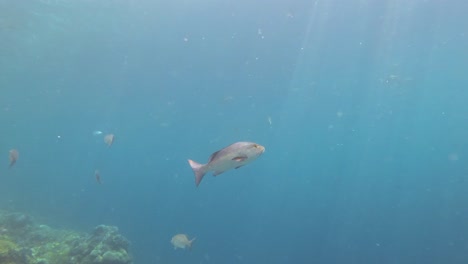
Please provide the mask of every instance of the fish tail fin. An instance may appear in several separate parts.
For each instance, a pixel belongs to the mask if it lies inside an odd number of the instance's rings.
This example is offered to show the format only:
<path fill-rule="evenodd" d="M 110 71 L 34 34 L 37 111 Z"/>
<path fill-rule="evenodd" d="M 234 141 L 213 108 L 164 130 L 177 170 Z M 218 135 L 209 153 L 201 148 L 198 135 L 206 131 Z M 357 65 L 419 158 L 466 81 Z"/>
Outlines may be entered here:
<path fill-rule="evenodd" d="M 202 179 L 206 173 L 205 169 L 205 165 L 201 164 L 189 159 L 188 161 L 195 175 L 195 183 L 197 187 L 200 183 Z"/>
<path fill-rule="evenodd" d="M 195 237 L 189 241 L 189 248 L 191 251 L 192 248 L 192 244 L 194 240 L 195 242 L 196 237 Z"/>

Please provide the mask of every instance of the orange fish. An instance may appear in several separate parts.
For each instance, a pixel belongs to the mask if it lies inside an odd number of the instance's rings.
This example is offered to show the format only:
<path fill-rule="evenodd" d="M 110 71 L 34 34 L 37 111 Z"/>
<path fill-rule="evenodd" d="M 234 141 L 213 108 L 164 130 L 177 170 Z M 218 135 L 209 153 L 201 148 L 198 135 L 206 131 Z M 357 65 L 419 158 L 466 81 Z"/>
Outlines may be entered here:
<path fill-rule="evenodd" d="M 114 140 L 114 134 L 107 134 L 106 136 L 105 134 L 104 141 L 108 146 L 109 147 L 113 144 Z"/>
<path fill-rule="evenodd" d="M 102 183 L 101 180 L 100 174 L 99 170 L 95 170 L 95 176 L 97 183 L 101 184 Z"/>
<path fill-rule="evenodd" d="M 19 153 L 18 150 L 14 149 L 11 149 L 9 152 L 9 161 L 10 159 L 9 168 L 11 168 L 14 164 L 15 166 L 15 164 L 19 157 Z"/>

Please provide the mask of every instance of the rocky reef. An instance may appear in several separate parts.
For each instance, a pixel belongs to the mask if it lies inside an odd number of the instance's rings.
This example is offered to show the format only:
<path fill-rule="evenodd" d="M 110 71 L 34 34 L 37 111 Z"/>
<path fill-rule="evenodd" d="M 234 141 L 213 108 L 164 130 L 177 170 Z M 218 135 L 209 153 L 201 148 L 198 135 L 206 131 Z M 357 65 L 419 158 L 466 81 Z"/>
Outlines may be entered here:
<path fill-rule="evenodd" d="M 36 223 L 32 217 L 21 213 L 0 211 L 0 263 L 3 264 L 133 264 L 132 258 L 129 252 L 130 242 L 118 232 L 118 228 L 114 226 L 98 225 L 91 233 L 81 233 L 69 230 L 58 229 L 54 229 L 48 226 Z"/>

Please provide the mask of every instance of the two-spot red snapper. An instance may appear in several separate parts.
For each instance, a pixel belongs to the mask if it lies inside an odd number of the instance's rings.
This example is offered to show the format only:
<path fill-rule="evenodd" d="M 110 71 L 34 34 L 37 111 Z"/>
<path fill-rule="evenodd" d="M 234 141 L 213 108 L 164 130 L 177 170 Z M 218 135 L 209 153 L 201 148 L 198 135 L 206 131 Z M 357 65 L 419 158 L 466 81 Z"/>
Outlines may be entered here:
<path fill-rule="evenodd" d="M 204 175 L 208 172 L 213 171 L 213 175 L 216 176 L 228 170 L 232 169 L 236 169 L 256 159 L 265 151 L 264 147 L 258 144 L 251 142 L 237 142 L 216 152 L 211 155 L 207 164 L 200 164 L 192 160 L 188 160 L 189 163 L 195 175 L 195 182 L 197 187 L 199 185 Z"/>

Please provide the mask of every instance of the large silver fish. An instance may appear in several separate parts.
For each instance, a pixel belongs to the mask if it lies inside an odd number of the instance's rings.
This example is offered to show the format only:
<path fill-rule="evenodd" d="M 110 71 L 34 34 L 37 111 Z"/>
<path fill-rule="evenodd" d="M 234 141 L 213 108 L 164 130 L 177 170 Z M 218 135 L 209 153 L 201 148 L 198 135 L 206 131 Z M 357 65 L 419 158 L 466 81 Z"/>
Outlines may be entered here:
<path fill-rule="evenodd" d="M 195 175 L 195 183 L 197 187 L 206 173 L 212 171 L 214 176 L 216 176 L 228 170 L 232 169 L 236 169 L 256 159 L 265 151 L 264 147 L 258 144 L 251 142 L 237 142 L 216 152 L 211 155 L 207 164 L 200 164 L 192 160 L 188 160 L 189 163 Z"/>

